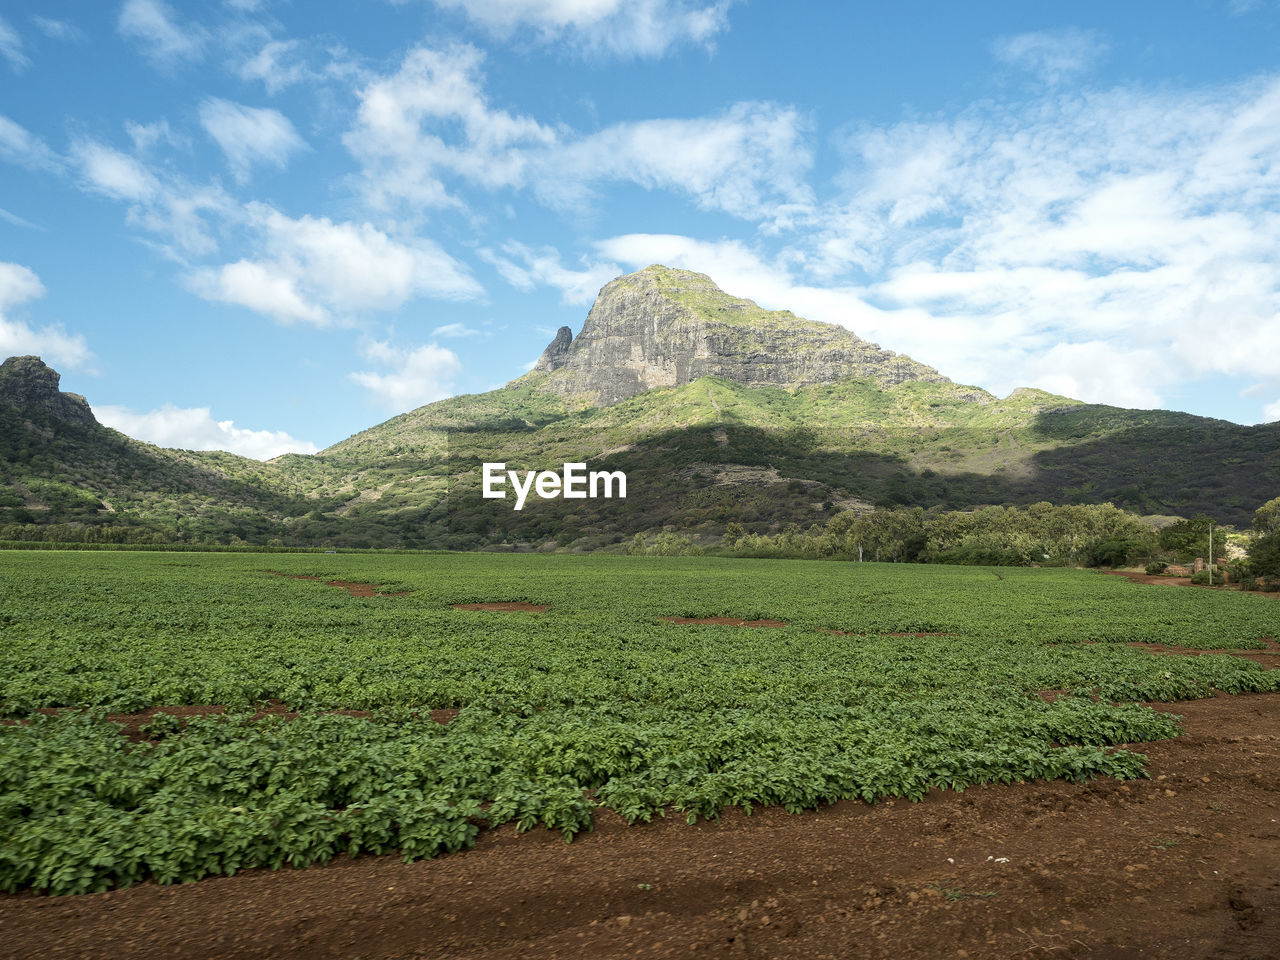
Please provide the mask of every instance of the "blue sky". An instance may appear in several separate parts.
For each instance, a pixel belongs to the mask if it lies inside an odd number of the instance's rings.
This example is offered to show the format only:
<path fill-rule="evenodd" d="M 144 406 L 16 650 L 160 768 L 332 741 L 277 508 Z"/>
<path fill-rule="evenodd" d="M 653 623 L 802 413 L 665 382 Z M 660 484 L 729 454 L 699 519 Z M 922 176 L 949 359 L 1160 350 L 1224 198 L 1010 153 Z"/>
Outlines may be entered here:
<path fill-rule="evenodd" d="M 1129 0 L 1121 4 L 774 2 L 735 0 L 223 0 L 10 1 L 0 11 L 0 356 L 37 352 L 63 373 L 63 388 L 86 394 L 102 422 L 165 446 L 230 449 L 255 457 L 322 448 L 394 414 L 451 394 L 487 390 L 523 374 L 561 324 L 578 331 L 597 290 L 612 277 L 656 261 L 707 273 L 729 292 L 835 324 L 1001 395 L 1026 384 L 1118 406 L 1167 407 L 1247 423 L 1280 420 L 1280 10 L 1272 0 Z"/>

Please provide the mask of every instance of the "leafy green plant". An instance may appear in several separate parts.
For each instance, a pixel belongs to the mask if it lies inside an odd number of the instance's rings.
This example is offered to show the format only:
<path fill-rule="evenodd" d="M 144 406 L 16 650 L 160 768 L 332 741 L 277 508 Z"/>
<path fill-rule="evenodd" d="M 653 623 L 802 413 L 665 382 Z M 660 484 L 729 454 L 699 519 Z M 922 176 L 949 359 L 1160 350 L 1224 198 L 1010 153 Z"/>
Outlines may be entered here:
<path fill-rule="evenodd" d="M 992 570 L 936 565 L 769 563 L 712 558 L 449 555 L 272 555 L 57 552 L 0 553 L 0 712 L 18 722 L 0 725 L 0 889 L 80 894 L 152 879 L 165 884 L 257 867 L 298 866 L 362 852 L 428 857 L 469 847 L 481 830 L 501 822 L 571 837 L 591 827 L 596 808 L 606 805 L 632 823 L 666 815 L 715 819 L 728 807 L 781 806 L 794 812 L 845 799 L 920 798 L 931 789 L 1037 779 L 1145 776 L 1145 758 L 1128 745 L 1177 735 L 1178 719 L 1140 704 L 1277 688 L 1280 674 L 1234 656 L 1170 657 L 1128 645 L 1171 641 L 1206 649 L 1261 647 L 1260 637 L 1280 635 L 1280 606 L 1234 592 L 1151 589 L 1087 571 L 1011 567 Z M 197 704 L 227 706 L 228 713 L 179 719 L 158 711 L 132 742 L 106 714 Z M 276 573 L 392 585 L 403 597 L 354 598 L 337 588 Z M 550 605 L 545 614 L 454 611 L 453 604 L 517 598 Z M 777 630 L 673 624 L 660 616 L 781 620 Z M 443 707 L 458 711 L 446 726 L 429 718 Z M 1051 704 L 1037 694 L 1064 690 Z"/>

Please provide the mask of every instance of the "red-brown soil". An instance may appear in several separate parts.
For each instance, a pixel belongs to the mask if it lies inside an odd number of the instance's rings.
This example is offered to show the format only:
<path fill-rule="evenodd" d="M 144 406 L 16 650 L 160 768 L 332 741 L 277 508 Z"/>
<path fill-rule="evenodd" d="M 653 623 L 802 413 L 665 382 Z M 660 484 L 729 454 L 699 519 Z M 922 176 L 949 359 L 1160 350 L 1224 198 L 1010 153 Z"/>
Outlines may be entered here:
<path fill-rule="evenodd" d="M 1039 782 L 930 793 L 922 803 L 840 804 L 794 816 L 774 807 L 690 826 L 677 819 L 630 827 L 602 812 L 596 830 L 568 844 L 544 829 L 520 837 L 511 826 L 483 834 L 475 850 L 405 865 L 395 857 L 364 857 L 303 870 L 261 871 L 170 887 L 147 885 L 102 894 L 53 898 L 25 894 L 0 898 L 0 958 L 111 958 L 481 958 L 762 957 L 785 958 L 1083 958 L 1103 960 L 1276 960 L 1280 945 L 1280 695 L 1263 693 L 1155 706 L 1185 716 L 1182 737 L 1137 747 L 1148 756 L 1151 781 Z"/>
<path fill-rule="evenodd" d="M 290 578 L 323 582 L 325 585 L 345 589 L 351 596 L 360 598 L 383 597 L 402 597 L 407 595 L 408 591 L 389 593 L 379 592 L 377 584 L 359 583 L 337 580 L 325 580 L 317 576 L 277 573 L 276 575 Z"/>
<path fill-rule="evenodd" d="M 1104 570 L 1104 574 L 1123 577 L 1137 583 L 1190 587 L 1209 590 L 1227 590 L 1241 592 L 1239 584 L 1226 584 L 1215 586 L 1205 584 L 1201 585 L 1193 584 L 1190 577 L 1172 577 L 1120 570 Z M 1250 591 L 1256 595 L 1274 598 L 1280 598 L 1280 592 Z"/>
<path fill-rule="evenodd" d="M 788 626 L 788 623 L 772 619 L 746 620 L 738 618 L 724 617 L 693 618 L 683 617 L 660 617 L 657 619 L 681 625 L 719 625 L 741 627 L 783 628 Z"/>
<path fill-rule="evenodd" d="M 1154 643 L 1132 642 L 1125 645 L 1143 649 L 1153 653 L 1196 656 L 1211 654 L 1227 654 L 1256 662 L 1268 668 L 1280 668 L 1280 643 L 1270 637 L 1262 637 L 1261 641 L 1266 644 L 1266 650 L 1222 649 L 1202 649 Z"/>
<path fill-rule="evenodd" d="M 540 605 L 522 601 L 520 602 L 494 602 L 476 603 L 454 604 L 452 609 L 459 610 L 513 612 L 544 612 L 549 609 L 549 605 Z"/>

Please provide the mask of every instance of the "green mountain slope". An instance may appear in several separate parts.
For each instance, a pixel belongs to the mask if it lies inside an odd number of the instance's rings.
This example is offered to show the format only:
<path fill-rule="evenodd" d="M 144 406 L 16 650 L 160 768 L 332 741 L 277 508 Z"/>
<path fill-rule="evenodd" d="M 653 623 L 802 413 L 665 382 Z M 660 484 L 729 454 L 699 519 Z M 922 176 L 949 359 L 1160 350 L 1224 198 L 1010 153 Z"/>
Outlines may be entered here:
<path fill-rule="evenodd" d="M 1242 524 L 1280 483 L 1280 425 L 1248 427 L 1165 411 L 1135 411 L 1085 404 L 1029 389 L 1000 400 L 974 388 L 948 383 L 911 382 L 888 387 L 862 380 L 788 390 L 705 378 L 680 387 L 649 391 L 610 406 L 571 409 L 536 391 L 536 380 L 487 394 L 444 401 L 364 432 L 311 458 L 285 458 L 327 497 L 343 498 L 342 515 L 367 527 L 390 523 L 410 539 L 440 545 L 559 540 L 595 547 L 638 531 L 663 527 L 716 529 L 733 518 L 750 526 L 817 520 L 841 508 L 876 505 L 968 507 L 995 503 L 1112 502 L 1137 512 L 1188 515 L 1204 512 Z M 593 469 L 623 470 L 629 479 L 628 500 L 531 500 L 517 513 L 509 500 L 483 500 L 479 488 L 482 462 L 504 461 L 510 469 L 558 469 L 563 462 L 585 461 Z"/>
<path fill-rule="evenodd" d="M 283 475 L 273 466 L 228 453 L 168 450 L 138 441 L 97 423 L 83 398 L 57 391 L 58 375 L 34 357 L 12 358 L 0 366 L 0 539 L 27 538 L 27 526 L 64 527 L 63 533 L 71 538 L 107 541 L 172 540 L 267 540 L 288 516 L 308 509 L 302 498 L 294 495 Z M 83 528 L 90 528 L 94 534 L 84 538 Z"/>

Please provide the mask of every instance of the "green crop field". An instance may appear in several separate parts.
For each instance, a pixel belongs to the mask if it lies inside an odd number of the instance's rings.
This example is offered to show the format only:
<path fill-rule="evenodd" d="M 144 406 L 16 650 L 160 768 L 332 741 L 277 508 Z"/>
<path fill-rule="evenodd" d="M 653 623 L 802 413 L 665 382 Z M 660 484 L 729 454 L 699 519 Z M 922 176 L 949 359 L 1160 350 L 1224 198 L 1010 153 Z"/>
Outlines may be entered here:
<path fill-rule="evenodd" d="M 780 804 L 795 811 L 845 798 L 919 797 L 930 788 L 1029 778 L 1141 777 L 1144 757 L 1123 745 L 1176 735 L 1177 721 L 1138 702 L 1280 689 L 1280 674 L 1233 655 L 1161 656 L 1126 644 L 1135 640 L 1211 649 L 1256 648 L 1280 632 L 1280 603 L 1265 596 L 1140 585 L 1086 571 L 615 556 L 140 554 L 0 551 L 0 739 L 0 889 L 80 893 L 152 879 L 166 883 L 257 866 L 304 865 L 342 853 L 398 851 L 409 859 L 466 847 L 484 826 L 508 822 L 572 833 L 588 828 L 598 805 L 634 820 L 666 815 L 715 817 L 724 807 Z M 160 716 L 133 739 L 108 717 L 158 705 L 226 705 L 228 713 L 185 721 Z M 774 619 L 790 625 L 779 629 L 673 624 L 661 616 Z M 522 601 L 550 605 L 544 613 L 453 610 L 453 603 Z M 279 573 L 374 584 L 396 596 L 354 597 L 341 589 Z M 270 701 L 302 713 L 296 719 L 253 712 Z M 429 718 L 439 708 L 461 708 L 448 726 Z"/>

